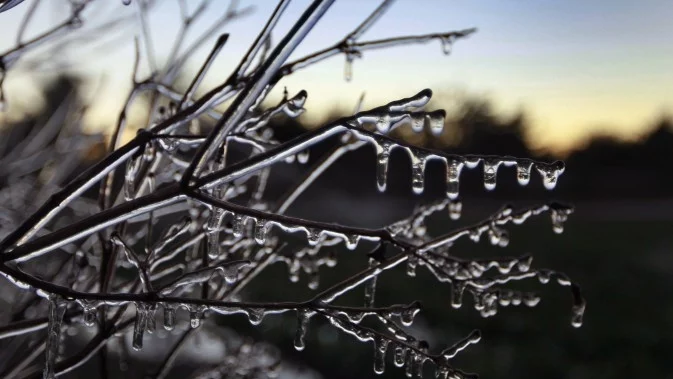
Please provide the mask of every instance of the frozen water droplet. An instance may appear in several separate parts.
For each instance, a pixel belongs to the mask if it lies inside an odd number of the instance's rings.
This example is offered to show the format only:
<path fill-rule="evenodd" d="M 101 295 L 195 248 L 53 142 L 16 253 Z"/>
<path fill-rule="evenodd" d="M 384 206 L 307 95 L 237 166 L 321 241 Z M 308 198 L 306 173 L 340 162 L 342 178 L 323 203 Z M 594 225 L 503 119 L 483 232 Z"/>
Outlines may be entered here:
<path fill-rule="evenodd" d="M 414 317 L 419 313 L 420 309 L 418 306 L 414 305 L 414 306 L 404 310 L 400 313 L 400 319 L 401 323 L 405 326 L 409 326 L 413 325 Z"/>
<path fill-rule="evenodd" d="M 469 232 L 469 238 L 474 242 L 479 242 L 481 235 L 481 233 L 479 229 L 475 228 L 476 229 L 471 229 Z"/>
<path fill-rule="evenodd" d="M 548 270 L 539 270 L 537 274 L 539 282 L 542 284 L 546 284 L 550 281 L 552 272 Z"/>
<path fill-rule="evenodd" d="M 259 244 L 264 244 L 266 240 L 267 228 L 267 224 L 266 220 L 257 220 L 255 228 L 254 237 L 255 241 Z"/>
<path fill-rule="evenodd" d="M 376 120 L 375 126 L 377 130 L 378 131 L 383 134 L 387 134 L 390 130 L 391 126 L 391 118 L 389 114 L 387 113 L 382 113 Z"/>
<path fill-rule="evenodd" d="M 564 164 L 560 160 L 550 164 L 542 163 L 536 163 L 535 166 L 536 169 L 542 177 L 543 183 L 546 189 L 550 190 L 554 189 L 557 183 L 559 177 L 563 172 L 565 168 Z"/>
<path fill-rule="evenodd" d="M 307 230 L 307 234 L 308 244 L 311 246 L 315 246 L 320 242 L 321 236 L 321 232 L 316 229 L 312 228 Z"/>
<path fill-rule="evenodd" d="M 448 205 L 449 216 L 451 220 L 457 220 L 460 218 L 462 211 L 462 203 L 459 201 L 450 201 Z"/>
<path fill-rule="evenodd" d="M 384 373 L 385 367 L 385 357 L 389 343 L 389 340 L 381 338 L 376 338 L 374 345 L 375 354 L 374 359 L 374 372 L 379 375 Z"/>
<path fill-rule="evenodd" d="M 192 310 L 191 312 L 190 310 L 190 327 L 193 329 L 198 328 L 201 324 L 201 320 L 202 316 L 200 312 L 196 310 Z"/>
<path fill-rule="evenodd" d="M 354 250 L 357 246 L 360 239 L 360 235 L 347 235 L 345 238 L 345 242 L 347 249 L 352 250 Z"/>
<path fill-rule="evenodd" d="M 483 159 L 484 175 L 484 185 L 487 190 L 491 190 L 495 189 L 496 185 L 497 171 L 502 162 L 498 160 L 492 159 Z"/>
<path fill-rule="evenodd" d="M 444 36 L 440 38 L 440 39 L 442 50 L 442 52 L 446 55 L 450 55 L 452 50 L 453 44 L 453 37 L 451 36 Z"/>
<path fill-rule="evenodd" d="M 519 259 L 517 261 L 517 267 L 520 272 L 525 272 L 529 271 L 532 264 L 532 260 L 533 260 L 532 256 L 526 256 Z"/>
<path fill-rule="evenodd" d="M 175 323 L 176 309 L 171 306 L 164 306 L 164 328 L 169 331 L 173 330 L 175 326 Z"/>
<path fill-rule="evenodd" d="M 297 328 L 294 341 L 294 346 L 296 350 L 300 351 L 304 350 L 305 346 L 305 338 L 307 330 L 309 320 L 310 316 L 307 311 L 303 310 L 299 310 L 297 313 Z"/>
<path fill-rule="evenodd" d="M 84 314 L 83 313 L 84 323 L 85 325 L 90 327 L 94 325 L 96 321 L 97 317 L 96 316 L 96 308 L 90 305 L 86 305 L 83 310 Z"/>
<path fill-rule="evenodd" d="M 586 304 L 583 303 L 573 306 L 572 311 L 572 316 L 571 323 L 573 327 L 578 328 L 582 326 L 583 322 L 583 317 L 585 309 L 585 305 Z"/>
<path fill-rule="evenodd" d="M 376 179 L 377 183 L 377 187 L 380 192 L 385 191 L 386 187 L 388 166 L 390 154 L 392 146 L 390 142 L 385 141 L 376 145 L 377 153 Z"/>
<path fill-rule="evenodd" d="M 528 184 L 530 180 L 531 170 L 533 162 L 529 160 L 518 160 L 516 165 L 517 169 L 517 180 L 519 184 L 523 186 Z"/>
<path fill-rule="evenodd" d="M 531 307 L 535 307 L 540 302 L 541 298 L 535 294 L 533 293 L 526 293 L 523 298 L 523 301 L 526 306 Z"/>
<path fill-rule="evenodd" d="M 551 209 L 551 218 L 553 231 L 558 234 L 563 233 L 564 229 L 564 223 L 567 219 L 568 215 L 568 212 L 560 209 Z"/>
<path fill-rule="evenodd" d="M 462 304 L 463 293 L 465 289 L 465 284 L 462 282 L 455 282 L 452 284 L 451 301 L 451 306 L 455 309 L 461 308 Z"/>
<path fill-rule="evenodd" d="M 308 149 L 302 151 L 296 155 L 297 159 L 297 162 L 300 164 L 306 164 L 308 161 L 310 156 L 310 152 Z"/>
<path fill-rule="evenodd" d="M 288 156 L 283 160 L 287 163 L 290 164 L 294 162 L 296 158 L 296 156 L 294 155 L 290 155 Z"/>
<path fill-rule="evenodd" d="M 233 222 L 232 228 L 232 232 L 235 237 L 241 237 L 243 234 L 244 225 L 246 220 L 246 216 L 242 215 L 238 214 L 240 215 L 235 215 Z"/>
<path fill-rule="evenodd" d="M 459 179 L 461 171 L 464 166 L 464 162 L 457 160 L 450 160 L 447 164 L 447 188 L 446 190 L 448 198 L 453 200 L 457 198 L 459 193 Z"/>
<path fill-rule="evenodd" d="M 346 57 L 344 69 L 344 80 L 348 82 L 352 80 L 353 72 L 353 59 L 350 54 L 346 53 Z"/>
<path fill-rule="evenodd" d="M 400 367 L 404 366 L 404 365 L 406 358 L 407 348 L 401 345 L 397 345 L 395 346 L 394 355 L 394 362 L 395 366 Z"/>
<path fill-rule="evenodd" d="M 417 133 L 422 132 L 424 127 L 425 121 L 425 116 L 422 114 L 415 113 L 410 116 L 410 123 L 412 130 L 413 131 Z"/>
<path fill-rule="evenodd" d="M 428 113 L 427 118 L 428 116 L 430 130 L 433 135 L 438 136 L 443 132 L 446 114 L 444 110 L 439 110 Z"/>
<path fill-rule="evenodd" d="M 130 5 L 131 4 L 131 0 L 122 0 L 122 4 L 126 6 Z"/>
<path fill-rule="evenodd" d="M 416 275 L 416 269 L 418 261 L 418 258 L 413 254 L 411 254 L 408 258 L 407 262 L 406 271 L 407 275 L 411 277 L 415 277 Z"/>
<path fill-rule="evenodd" d="M 263 309 L 259 308 L 252 308 L 247 310 L 248 319 L 251 324 L 252 325 L 256 326 L 260 324 L 263 320 L 265 313 Z"/>
<path fill-rule="evenodd" d="M 420 153 L 415 154 L 411 153 L 412 169 L 412 191 L 416 194 L 421 194 L 424 189 L 424 178 L 426 162 L 426 157 L 424 153 Z"/>
<path fill-rule="evenodd" d="M 319 285 L 319 279 L 320 281 L 319 273 L 316 271 L 309 273 L 309 280 L 307 284 L 309 289 L 314 290 L 318 289 Z"/>

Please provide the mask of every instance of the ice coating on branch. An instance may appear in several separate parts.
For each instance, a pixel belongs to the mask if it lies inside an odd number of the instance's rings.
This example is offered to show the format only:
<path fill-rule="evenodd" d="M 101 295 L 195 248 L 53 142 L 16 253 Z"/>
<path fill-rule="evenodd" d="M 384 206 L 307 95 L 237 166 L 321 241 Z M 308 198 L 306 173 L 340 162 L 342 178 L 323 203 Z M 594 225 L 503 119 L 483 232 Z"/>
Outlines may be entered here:
<path fill-rule="evenodd" d="M 478 343 L 481 339 L 481 334 L 479 330 L 473 330 L 468 336 L 452 345 L 452 346 L 442 351 L 441 355 L 443 355 L 445 359 L 449 360 L 453 358 L 461 351 L 468 347 L 469 345 Z"/>
<path fill-rule="evenodd" d="M 169 295 L 181 287 L 198 284 L 208 281 L 217 272 L 222 272 L 226 282 L 230 284 L 235 283 L 238 277 L 238 270 L 242 267 L 250 264 L 250 262 L 241 260 L 242 261 L 233 261 L 222 263 L 218 265 L 210 267 L 206 267 L 198 270 L 187 273 L 183 275 L 159 291 L 160 295 L 165 296 Z"/>
<path fill-rule="evenodd" d="M 377 277 L 375 276 L 368 280 L 368 281 L 365 285 L 364 306 L 370 308 L 374 306 L 375 296 Z M 371 268 L 377 266 L 378 262 L 373 258 L 369 258 L 369 267 Z"/>
<path fill-rule="evenodd" d="M 43 379 L 51 379 L 55 378 L 55 366 L 59 351 L 63 318 L 67 307 L 67 303 L 57 295 L 49 295 L 49 302 L 47 336 L 45 351 L 46 360 L 43 375 Z"/>

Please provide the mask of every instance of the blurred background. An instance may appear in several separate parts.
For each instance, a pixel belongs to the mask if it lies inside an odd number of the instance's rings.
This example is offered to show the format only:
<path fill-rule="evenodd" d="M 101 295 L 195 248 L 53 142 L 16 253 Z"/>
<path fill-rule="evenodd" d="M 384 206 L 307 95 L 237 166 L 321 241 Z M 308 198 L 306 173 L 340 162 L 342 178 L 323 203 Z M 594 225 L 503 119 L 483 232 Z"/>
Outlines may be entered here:
<path fill-rule="evenodd" d="M 483 320 L 469 305 L 455 311 L 449 304 L 450 291 L 424 272 L 412 280 L 401 273 L 382 277 L 377 294 L 381 304 L 421 300 L 425 307 L 414 327 L 433 347 L 460 339 L 476 328 L 482 330 L 482 342 L 465 350 L 455 361 L 457 367 L 494 379 L 515 377 L 580 378 L 673 377 L 673 232 L 673 2 L 666 0 L 627 1 L 477 1 L 399 0 L 365 36 L 364 40 L 476 28 L 479 32 L 456 43 L 450 55 L 444 56 L 439 42 L 369 51 L 353 62 L 353 79 L 344 81 L 344 57 L 340 55 L 284 78 L 269 97 L 269 106 L 280 99 L 285 86 L 291 94 L 303 89 L 308 91 L 307 111 L 295 122 L 279 122 L 276 133 L 286 139 L 353 111 L 363 93 L 363 110 L 431 88 L 435 94 L 428 108 L 448 110 L 445 131 L 440 137 L 402 131 L 396 136 L 421 145 L 457 153 L 497 154 L 565 161 L 567 168 L 554 192 L 546 191 L 537 179 L 525 188 L 517 186 L 513 168 L 501 168 L 496 190 L 484 190 L 480 170 L 467 170 L 461 178 L 462 219 L 452 222 L 446 214 L 433 217 L 429 230 L 435 234 L 488 217 L 507 202 L 517 207 L 555 200 L 576 206 L 563 235 L 554 235 L 547 217 L 511 228 L 511 245 L 504 249 L 464 240 L 453 248 L 454 255 L 469 257 L 533 254 L 535 266 L 561 270 L 582 286 L 588 305 L 583 328 L 575 329 L 570 326 L 570 295 L 562 288 L 539 288 L 543 301 L 534 309 L 502 309 L 496 317 Z M 83 166 L 99 158 L 103 141 L 108 138 L 130 89 L 135 36 L 140 31 L 134 10 L 109 0 L 85 15 L 82 30 L 24 55 L 4 78 L 5 111 L 0 113 L 0 129 L 20 135 L 25 127 L 54 113 L 67 96 L 86 106 L 81 127 L 87 135 L 99 136 L 81 156 Z M 399 151 L 391 157 L 388 191 L 379 194 L 374 181 L 375 157 L 367 147 L 346 155 L 310 188 L 289 213 L 296 216 L 363 227 L 380 227 L 408 215 L 417 206 L 444 197 L 444 171 L 440 166 L 428 166 L 425 193 L 412 195 L 410 161 Z M 324 378 L 372 377 L 372 347 L 323 325 L 315 326 L 308 338 L 309 348 L 302 352 L 293 350 L 294 319 L 268 320 L 256 328 L 234 317 L 229 325 L 237 331 L 278 346 L 284 358 Z M 273 9 L 272 1 L 240 1 L 239 8 L 252 7 L 244 15 L 221 29 L 232 35 L 204 81 L 203 93 L 226 79 Z M 292 56 L 298 58 L 340 41 L 378 5 L 378 1 L 339 0 Z M 169 55 L 180 26 L 178 2 L 158 0 L 149 13 L 149 41 L 142 39 L 143 52 L 153 51 L 153 59 L 141 59 L 140 78 Z M 189 55 L 187 68 L 174 85 L 184 90 L 217 37 L 205 28 L 229 5 L 216 0 L 198 25 L 184 38 L 209 40 Z M 265 301 L 310 296 L 304 280 L 290 284 L 282 267 L 271 268 L 268 279 L 250 288 L 249 296 Z M 67 1 L 53 1 L 40 5 L 25 36 L 37 35 L 68 17 Z M 16 46 L 15 34 L 28 7 L 26 3 L 0 15 L 0 55 Z M 363 265 L 366 259 L 341 256 L 337 267 L 323 273 L 326 283 Z M 309 1 L 294 1 L 273 38 L 277 42 Z M 142 125 L 148 102 L 141 97 L 131 109 L 130 125 Z M 273 179 L 279 186 L 301 176 L 301 166 Z M 404 373 L 389 362 L 385 377 L 402 377 Z M 310 162 L 317 161 L 328 145 L 311 150 Z M 5 132 L 2 157 L 11 139 Z"/>

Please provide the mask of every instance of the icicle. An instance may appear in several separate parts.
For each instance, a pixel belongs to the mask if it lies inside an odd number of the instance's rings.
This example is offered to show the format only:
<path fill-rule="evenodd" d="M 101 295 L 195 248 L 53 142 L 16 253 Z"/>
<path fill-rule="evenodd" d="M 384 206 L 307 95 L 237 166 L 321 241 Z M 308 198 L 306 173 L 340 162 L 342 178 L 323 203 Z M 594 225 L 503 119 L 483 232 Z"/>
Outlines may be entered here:
<path fill-rule="evenodd" d="M 365 299 L 364 306 L 370 308 L 374 306 L 377 277 L 378 276 L 374 276 L 366 282 L 365 287 Z M 370 258 L 369 261 L 369 268 L 377 267 L 378 263 L 376 259 Z"/>
<path fill-rule="evenodd" d="M 344 70 L 344 80 L 348 82 L 352 80 L 353 72 L 353 67 L 352 69 L 353 64 L 354 56 L 351 52 L 347 52 L 346 54 Z"/>
<path fill-rule="evenodd" d="M 455 309 L 459 309 L 462 305 L 462 301 L 463 293 L 466 287 L 464 283 L 462 282 L 453 282 L 452 285 L 451 302 L 451 306 Z"/>
<path fill-rule="evenodd" d="M 448 205 L 449 216 L 451 220 L 457 220 L 460 218 L 462 211 L 462 203 L 459 201 L 450 201 Z"/>
<path fill-rule="evenodd" d="M 531 170 L 533 163 L 531 160 L 523 159 L 517 161 L 516 165 L 517 169 L 517 180 L 520 185 L 524 186 L 528 184 L 530 180 Z"/>
<path fill-rule="evenodd" d="M 441 36 L 440 39 L 442 50 L 442 51 L 445 55 L 449 55 L 451 54 L 454 40 L 453 36 Z"/>
<path fill-rule="evenodd" d="M 438 136 L 442 134 L 444 127 L 446 112 L 443 110 L 439 110 L 428 113 L 427 115 L 429 122 L 430 131 L 434 136 Z"/>
<path fill-rule="evenodd" d="M 254 238 L 257 243 L 261 245 L 265 243 L 266 239 L 267 229 L 267 224 L 266 220 L 265 220 L 259 219 L 261 220 L 257 220 L 254 233 Z"/>
<path fill-rule="evenodd" d="M 416 155 L 412 152 L 410 153 L 412 165 L 412 191 L 416 194 L 421 194 L 424 190 L 424 180 L 426 161 L 426 155 L 419 151 Z"/>
<path fill-rule="evenodd" d="M 310 152 L 308 149 L 302 151 L 296 155 L 297 162 L 300 164 L 306 164 L 308 161 L 310 156 Z"/>
<path fill-rule="evenodd" d="M 403 367 L 406 359 L 407 348 L 404 346 L 399 344 L 395 346 L 394 357 L 394 363 L 396 367 Z"/>
<path fill-rule="evenodd" d="M 234 216 L 234 218 L 232 228 L 232 232 L 235 237 L 241 237 L 243 234 L 245 223 L 247 216 L 246 216 L 238 214 Z"/>
<path fill-rule="evenodd" d="M 304 350 L 305 346 L 305 338 L 307 331 L 308 324 L 310 315 L 306 310 L 297 310 L 297 328 L 294 341 L 294 346 L 296 350 L 300 351 Z"/>
<path fill-rule="evenodd" d="M 388 166 L 390 154 L 392 149 L 392 144 L 387 141 L 383 141 L 379 144 L 376 144 L 377 156 L 376 177 L 378 190 L 381 192 L 385 191 L 386 187 Z"/>
<path fill-rule="evenodd" d="M 225 215 L 224 210 L 220 208 L 215 208 L 210 216 L 206 225 L 206 235 L 208 246 L 207 254 L 210 259 L 216 259 L 220 254 L 220 244 L 219 235 L 221 224 L 223 220 Z"/>
<path fill-rule="evenodd" d="M 410 117 L 410 123 L 412 131 L 418 133 L 422 132 L 424 127 L 425 121 L 425 115 L 418 113 L 413 113 Z"/>
<path fill-rule="evenodd" d="M 414 350 L 410 349 L 409 350 L 407 354 L 405 365 L 405 375 L 409 378 L 413 378 L 414 374 L 416 371 L 415 365 L 417 361 L 416 360 L 416 356 L 417 354 Z"/>
<path fill-rule="evenodd" d="M 55 367 L 60 345 L 60 338 L 63 318 L 66 310 L 67 304 L 59 296 L 51 294 L 53 295 L 49 295 L 49 306 L 48 323 L 46 347 L 46 361 L 43 376 L 44 379 L 51 379 L 55 378 Z"/>
<path fill-rule="evenodd" d="M 406 271 L 407 275 L 411 277 L 415 277 L 416 275 L 416 269 L 418 261 L 418 259 L 414 254 L 410 254 L 407 260 L 407 264 Z"/>
<path fill-rule="evenodd" d="M 252 325 L 256 326 L 260 324 L 263 320 L 265 313 L 263 309 L 259 308 L 251 308 L 246 310 L 248 317 L 248 319 L 251 324 Z"/>
<path fill-rule="evenodd" d="M 573 307 L 572 310 L 572 314 L 571 325 L 576 328 L 578 328 L 582 326 L 583 322 L 583 317 L 586 306 L 582 298 L 581 301 L 577 302 Z"/>
<path fill-rule="evenodd" d="M 483 159 L 484 186 L 487 190 L 491 190 L 495 189 L 496 185 L 497 172 L 499 167 L 502 163 L 501 161 L 494 159 Z"/>
<path fill-rule="evenodd" d="M 374 372 L 379 375 L 384 373 L 385 367 L 385 357 L 388 346 L 390 341 L 381 337 L 374 340 L 374 348 L 375 352 L 374 361 Z"/>
<path fill-rule="evenodd" d="M 164 328 L 169 331 L 173 330 L 175 326 L 175 322 L 176 310 L 172 305 L 164 304 Z"/>
<path fill-rule="evenodd" d="M 360 239 L 360 235 L 347 235 L 344 240 L 346 245 L 347 249 L 352 250 L 354 250 L 357 246 Z"/>
<path fill-rule="evenodd" d="M 536 163 L 535 166 L 536 169 L 542 177 L 544 185 L 546 189 L 551 190 L 555 188 L 557 182 L 559 177 L 563 172 L 565 168 L 564 164 L 560 160 L 550 164 L 540 163 Z"/>
<path fill-rule="evenodd" d="M 461 171 L 464 166 L 464 162 L 456 160 L 450 160 L 447 164 L 447 188 L 446 190 L 448 198 L 453 200 L 457 198 L 459 193 L 459 178 Z"/>
<path fill-rule="evenodd" d="M 143 337 L 144 333 L 147 323 L 147 306 L 143 303 L 136 303 L 136 316 L 134 324 L 133 337 L 132 346 L 134 350 L 138 351 L 142 349 L 143 345 Z"/>
<path fill-rule="evenodd" d="M 563 223 L 567 220 L 568 213 L 563 210 L 555 209 L 551 209 L 551 218 L 553 231 L 558 234 L 563 233 L 564 229 Z"/>

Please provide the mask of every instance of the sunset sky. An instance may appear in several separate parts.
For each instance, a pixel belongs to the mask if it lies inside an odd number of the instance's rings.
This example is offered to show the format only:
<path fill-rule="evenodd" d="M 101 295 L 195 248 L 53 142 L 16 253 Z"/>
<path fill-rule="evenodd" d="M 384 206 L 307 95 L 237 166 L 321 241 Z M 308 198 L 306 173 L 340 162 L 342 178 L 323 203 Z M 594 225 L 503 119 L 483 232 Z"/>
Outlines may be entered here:
<path fill-rule="evenodd" d="M 384 17 L 364 36 L 363 40 L 456 30 L 478 27 L 478 33 L 465 40 L 458 41 L 451 56 L 442 55 L 440 42 L 365 52 L 363 59 L 354 61 L 353 81 L 344 82 L 344 57 L 339 56 L 297 73 L 280 84 L 293 93 L 305 88 L 309 94 L 306 117 L 316 119 L 336 106 L 351 110 L 362 92 L 366 92 L 365 106 L 373 106 L 429 88 L 448 101 L 458 92 L 490 98 L 502 115 L 523 109 L 530 118 L 533 146 L 562 151 L 581 145 L 592 135 L 610 135 L 624 139 L 635 139 L 647 132 L 646 127 L 665 114 L 673 114 L 673 0 L 612 0 L 592 1 L 570 0 L 470 0 L 398 0 Z M 71 70 L 85 73 L 99 94 L 93 113 L 96 125 L 112 125 L 129 88 L 135 19 L 127 27 L 115 32 L 116 43 L 90 52 L 80 59 L 81 51 L 74 49 L 64 53 L 73 64 Z M 338 0 L 293 56 L 300 57 L 340 40 L 377 6 L 378 1 Z M 272 10 L 273 1 L 241 1 L 240 7 L 255 5 L 254 12 L 223 28 L 232 35 L 207 78 L 206 87 L 215 85 L 225 79 Z M 167 55 L 179 25 L 177 1 L 167 0 L 160 4 L 151 14 L 151 35 L 159 62 Z M 15 10 L 0 15 L 0 52 L 10 48 L 27 1 Z M 63 17 L 54 4 L 42 5 L 28 34 L 39 32 Z M 294 0 L 274 35 L 276 42 L 310 1 Z M 110 15 L 132 14 L 133 7 L 123 7 L 120 1 L 107 0 L 106 10 L 84 18 L 94 23 Z M 17 88 L 26 89 L 26 74 L 9 72 L 6 88 L 11 102 Z M 200 21 L 206 26 L 226 10 L 228 1 L 214 0 L 209 13 Z M 196 69 L 212 45 L 210 41 L 190 60 L 190 69 Z M 102 87 L 98 86 L 102 72 L 106 78 Z M 189 37 L 194 38 L 200 34 L 198 27 Z"/>

